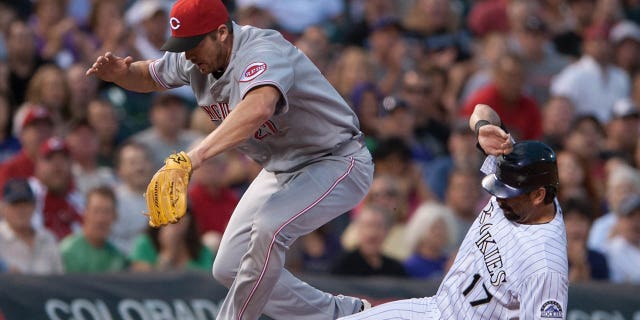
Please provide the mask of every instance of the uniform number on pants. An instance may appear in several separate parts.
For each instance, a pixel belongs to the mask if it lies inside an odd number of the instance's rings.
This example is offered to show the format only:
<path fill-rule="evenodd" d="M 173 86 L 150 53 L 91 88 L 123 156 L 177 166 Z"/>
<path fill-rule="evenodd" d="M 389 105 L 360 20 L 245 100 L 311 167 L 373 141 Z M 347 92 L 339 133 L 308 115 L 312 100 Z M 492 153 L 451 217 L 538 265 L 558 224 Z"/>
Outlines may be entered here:
<path fill-rule="evenodd" d="M 489 303 L 493 296 L 491 294 L 487 289 L 483 281 L 482 286 L 484 290 L 486 297 L 481 299 L 470 301 L 471 306 L 474 307 L 480 305 Z M 463 295 L 466 297 L 473 289 L 481 278 L 482 277 L 478 274 L 474 274 L 472 282 L 463 292 Z"/>

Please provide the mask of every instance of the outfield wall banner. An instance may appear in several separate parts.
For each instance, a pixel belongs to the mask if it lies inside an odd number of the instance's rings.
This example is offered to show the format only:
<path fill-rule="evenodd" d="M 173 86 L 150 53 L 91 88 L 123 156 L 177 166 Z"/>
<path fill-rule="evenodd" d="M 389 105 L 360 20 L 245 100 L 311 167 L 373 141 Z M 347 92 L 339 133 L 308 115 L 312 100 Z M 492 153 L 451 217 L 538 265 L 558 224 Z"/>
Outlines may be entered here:
<path fill-rule="evenodd" d="M 209 273 L 123 273 L 119 274 L 39 276 L 0 275 L 0 320 L 191 320 L 214 320 L 227 290 L 216 283 Z M 584 283 L 570 286 L 567 320 L 640 320 L 640 286 L 618 285 L 603 283 Z M 312 285 L 331 293 L 364 297 L 378 304 L 393 300 L 434 295 L 440 281 L 422 281 L 385 278 L 345 278 L 318 276 L 306 276 L 302 278 Z"/>

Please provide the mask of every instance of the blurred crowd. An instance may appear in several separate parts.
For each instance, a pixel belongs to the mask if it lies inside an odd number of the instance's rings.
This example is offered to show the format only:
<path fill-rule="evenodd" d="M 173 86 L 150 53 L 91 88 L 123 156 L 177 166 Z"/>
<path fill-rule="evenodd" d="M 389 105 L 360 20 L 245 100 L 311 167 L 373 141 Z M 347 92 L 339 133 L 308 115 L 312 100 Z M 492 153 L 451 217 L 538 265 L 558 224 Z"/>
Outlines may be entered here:
<path fill-rule="evenodd" d="M 309 57 L 356 112 L 377 169 L 370 192 L 357 208 L 297 241 L 288 251 L 287 266 L 292 272 L 423 278 L 440 277 L 446 272 L 463 237 L 488 197 L 481 187 L 480 166 L 484 158 L 466 121 L 476 103 L 486 103 L 496 110 L 515 140 L 541 139 L 557 151 L 560 183 L 559 196 L 566 224 L 571 281 L 604 281 L 640 283 L 640 54 L 640 0 L 226 0 L 226 4 L 238 24 L 277 29 Z M 163 54 L 159 49 L 169 34 L 168 13 L 173 2 L 160 0 L 2 0 L 0 8 L 0 271 L 33 274 L 200 269 L 209 272 L 222 234 L 239 197 L 262 168 L 238 152 L 228 152 L 205 162 L 192 176 L 187 216 L 178 223 L 161 229 L 148 229 L 143 194 L 151 177 L 171 152 L 189 149 L 215 127 L 196 104 L 189 87 L 154 94 L 133 93 L 84 75 L 97 56 L 108 51 L 137 59 L 157 59 Z"/>

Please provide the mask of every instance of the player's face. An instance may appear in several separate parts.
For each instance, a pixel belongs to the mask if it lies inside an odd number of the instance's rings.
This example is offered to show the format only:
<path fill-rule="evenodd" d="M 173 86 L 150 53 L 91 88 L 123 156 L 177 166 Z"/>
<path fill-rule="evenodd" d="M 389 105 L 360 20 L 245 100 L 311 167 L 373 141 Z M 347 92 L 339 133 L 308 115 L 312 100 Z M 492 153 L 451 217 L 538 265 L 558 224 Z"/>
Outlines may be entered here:
<path fill-rule="evenodd" d="M 185 52 L 186 59 L 190 60 L 193 64 L 197 66 L 199 70 L 202 74 L 208 74 L 226 69 L 230 52 L 230 47 L 225 40 L 230 39 L 225 27 L 225 32 L 216 31 L 215 37 L 212 35 L 208 35 L 195 47 Z"/>
<path fill-rule="evenodd" d="M 505 216 L 508 220 L 523 224 L 529 223 L 532 218 L 534 212 L 533 207 L 532 197 L 531 193 L 527 193 L 511 198 L 505 199 L 501 198 L 497 198 L 498 203 L 500 207 L 503 211 Z"/>

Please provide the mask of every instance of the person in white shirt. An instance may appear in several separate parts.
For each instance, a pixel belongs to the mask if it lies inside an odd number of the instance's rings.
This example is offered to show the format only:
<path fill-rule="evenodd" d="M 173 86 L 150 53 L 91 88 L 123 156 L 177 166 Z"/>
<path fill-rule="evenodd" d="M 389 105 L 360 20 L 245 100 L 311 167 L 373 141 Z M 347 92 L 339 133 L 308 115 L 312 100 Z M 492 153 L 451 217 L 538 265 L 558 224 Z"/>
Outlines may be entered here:
<path fill-rule="evenodd" d="M 4 260 L 9 272 L 28 274 L 58 274 L 64 272 L 55 236 L 46 229 L 35 229 L 30 222 L 35 210 L 35 196 L 27 181 L 23 179 L 9 180 L 4 186 L 3 198 L 0 204 L 0 213 L 3 218 L 0 222 L 0 260 Z"/>
<path fill-rule="evenodd" d="M 551 81 L 551 90 L 552 96 L 561 96 L 569 98 L 576 107 L 576 115 L 594 115 L 602 124 L 607 123 L 611 116 L 611 111 L 615 101 L 628 96 L 630 91 L 630 78 L 624 71 L 611 63 L 612 46 L 609 40 L 609 29 L 602 25 L 594 24 L 586 29 L 584 33 L 583 54 L 579 61 L 567 67 Z"/>
<path fill-rule="evenodd" d="M 629 283 L 640 284 L 640 254 L 640 194 L 634 194 L 623 201 L 621 205 L 619 219 L 615 228 L 616 230 L 615 234 L 607 245 L 607 253 L 610 265 L 611 281 L 619 283 Z"/>
<path fill-rule="evenodd" d="M 606 189 L 607 196 L 607 200 L 610 212 L 596 219 L 593 224 L 589 233 L 587 245 L 589 249 L 595 250 L 606 255 L 607 250 L 606 246 L 612 234 L 613 227 L 617 224 L 619 217 L 619 211 L 622 200 L 633 194 L 640 194 L 640 171 L 626 165 L 621 165 L 614 168 L 608 176 Z"/>
<path fill-rule="evenodd" d="M 147 184 L 150 180 L 153 173 L 153 169 L 148 150 L 144 145 L 134 142 L 127 142 L 120 147 L 117 159 L 117 173 L 120 180 L 119 184 L 114 188 L 117 200 L 117 218 L 112 228 L 109 240 L 121 251 L 127 254 L 131 253 L 135 239 L 146 230 L 148 222 L 148 218 L 142 214 L 148 210 L 143 195 L 146 189 Z"/>

